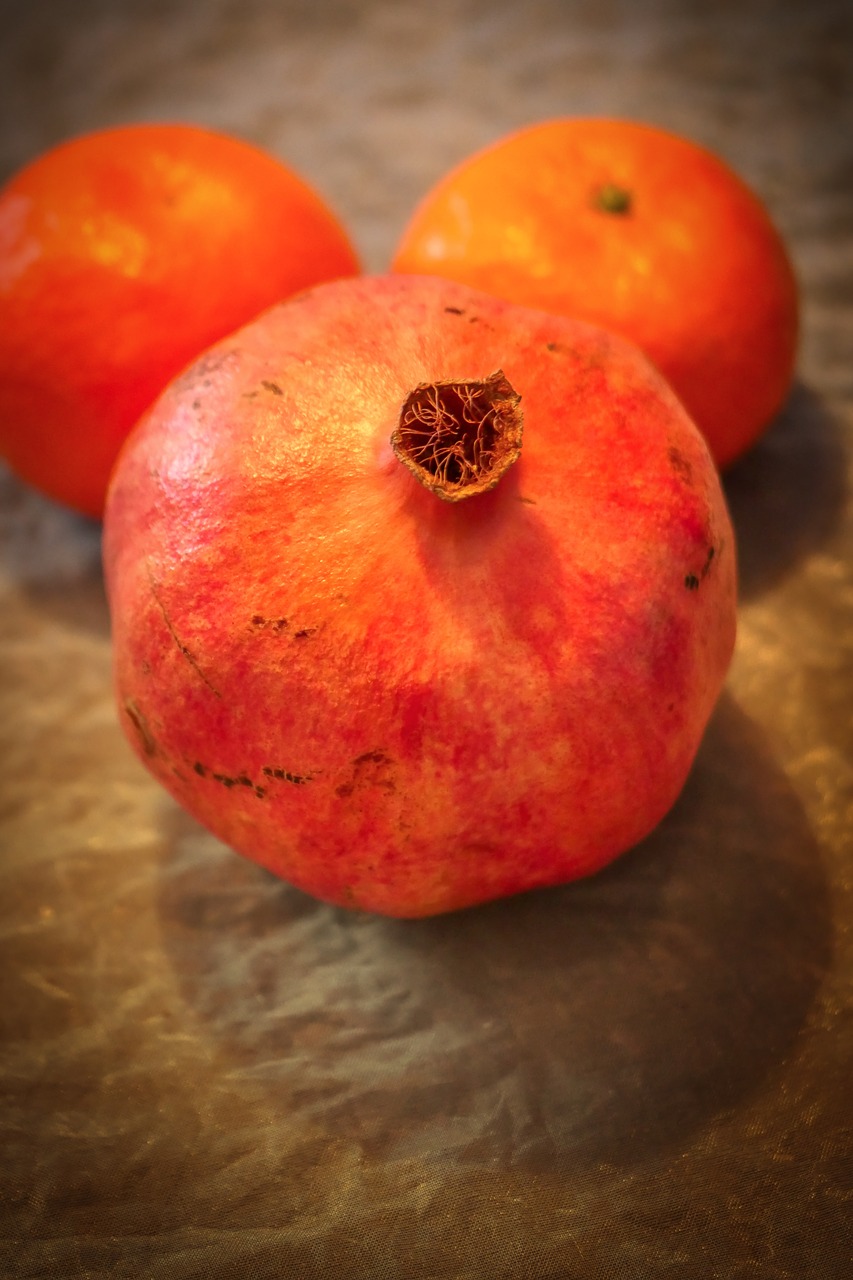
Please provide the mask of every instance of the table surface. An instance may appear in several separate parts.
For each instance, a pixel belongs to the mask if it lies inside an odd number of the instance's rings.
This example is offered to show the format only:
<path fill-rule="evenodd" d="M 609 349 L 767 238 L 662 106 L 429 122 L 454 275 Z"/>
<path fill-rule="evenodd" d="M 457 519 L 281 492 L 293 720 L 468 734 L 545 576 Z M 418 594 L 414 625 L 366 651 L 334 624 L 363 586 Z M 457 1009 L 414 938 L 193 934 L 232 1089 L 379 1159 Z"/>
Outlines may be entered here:
<path fill-rule="evenodd" d="M 480 1280 L 485 1277 L 846 1279 L 853 1272 L 851 1078 L 853 582 L 849 484 L 853 421 L 853 26 L 846 3 L 564 1 L 358 0 L 152 0 L 149 4 L 6 0 L 0 54 L 0 178 L 55 141 L 102 124 L 177 117 L 231 130 L 272 149 L 317 186 L 351 228 L 367 270 L 382 271 L 413 204 L 452 163 L 518 125 L 560 114 L 618 114 L 670 127 L 718 150 L 765 199 L 790 246 L 804 293 L 798 384 L 778 421 L 724 481 L 739 540 L 742 578 L 738 646 L 726 689 L 682 798 L 652 838 L 595 879 L 436 920 L 407 924 L 342 912 L 312 901 L 228 850 L 179 811 L 129 752 L 115 718 L 98 530 L 0 471 L 0 1129 L 0 1273 L 14 1277 L 207 1277 Z"/>

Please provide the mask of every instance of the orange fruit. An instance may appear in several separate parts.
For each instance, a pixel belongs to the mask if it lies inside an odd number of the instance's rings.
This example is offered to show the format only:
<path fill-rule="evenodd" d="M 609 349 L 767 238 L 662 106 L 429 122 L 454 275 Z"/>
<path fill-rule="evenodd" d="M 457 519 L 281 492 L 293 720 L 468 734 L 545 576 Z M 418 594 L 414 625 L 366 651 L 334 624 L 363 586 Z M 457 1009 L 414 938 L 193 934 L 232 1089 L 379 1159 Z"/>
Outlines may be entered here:
<path fill-rule="evenodd" d="M 458 165 L 425 196 L 404 231 L 391 263 L 395 272 L 439 274 L 521 304 L 587 320 L 622 334 L 637 343 L 665 375 L 704 434 L 719 467 L 726 466 L 749 447 L 775 416 L 788 395 L 794 374 L 798 327 L 798 290 L 789 254 L 763 203 L 721 159 L 691 141 L 649 125 L 618 119 L 571 118 L 546 121 L 510 134 Z"/>
<path fill-rule="evenodd" d="M 53 498 L 95 518 L 101 517 L 108 478 L 119 448 L 135 421 L 177 372 L 205 348 L 280 299 L 315 283 L 359 272 L 357 257 L 344 228 L 319 195 L 274 156 L 235 137 L 187 124 L 133 124 L 86 134 L 58 145 L 18 171 L 0 191 L 0 454 L 20 477 Z"/>

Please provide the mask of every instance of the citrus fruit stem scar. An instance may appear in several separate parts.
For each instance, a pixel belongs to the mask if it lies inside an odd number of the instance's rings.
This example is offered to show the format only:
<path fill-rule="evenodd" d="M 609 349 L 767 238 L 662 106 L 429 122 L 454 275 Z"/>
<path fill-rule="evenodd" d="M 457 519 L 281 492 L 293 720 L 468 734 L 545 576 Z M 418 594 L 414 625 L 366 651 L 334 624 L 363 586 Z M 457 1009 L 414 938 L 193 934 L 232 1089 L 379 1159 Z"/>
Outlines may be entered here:
<path fill-rule="evenodd" d="M 632 196 L 630 190 L 613 183 L 606 183 L 597 190 L 594 203 L 599 210 L 610 214 L 625 215 L 631 212 Z"/>
<path fill-rule="evenodd" d="M 437 381 L 419 384 L 406 398 L 390 442 L 396 457 L 425 487 L 444 500 L 454 502 L 492 489 L 521 453 L 523 416 L 520 407 L 520 398 L 500 369 L 483 379 Z"/>

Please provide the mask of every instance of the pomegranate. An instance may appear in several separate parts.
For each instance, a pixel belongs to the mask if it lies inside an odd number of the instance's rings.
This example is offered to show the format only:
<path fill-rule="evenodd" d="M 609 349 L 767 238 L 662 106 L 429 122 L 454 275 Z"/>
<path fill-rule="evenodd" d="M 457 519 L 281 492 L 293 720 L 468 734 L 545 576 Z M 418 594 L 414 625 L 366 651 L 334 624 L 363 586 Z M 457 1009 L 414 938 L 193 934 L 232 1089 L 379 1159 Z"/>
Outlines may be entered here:
<path fill-rule="evenodd" d="M 671 807 L 685 780 L 731 660 L 735 630 L 735 546 L 718 476 L 700 433 L 668 386 L 635 347 L 599 328 L 507 303 L 435 276 L 358 277 L 316 287 L 274 308 L 214 347 L 167 388 L 127 441 L 113 475 L 105 517 L 104 546 L 120 718 L 139 757 L 179 803 L 231 847 L 324 901 L 399 917 L 427 916 L 590 874 L 640 841 Z"/>

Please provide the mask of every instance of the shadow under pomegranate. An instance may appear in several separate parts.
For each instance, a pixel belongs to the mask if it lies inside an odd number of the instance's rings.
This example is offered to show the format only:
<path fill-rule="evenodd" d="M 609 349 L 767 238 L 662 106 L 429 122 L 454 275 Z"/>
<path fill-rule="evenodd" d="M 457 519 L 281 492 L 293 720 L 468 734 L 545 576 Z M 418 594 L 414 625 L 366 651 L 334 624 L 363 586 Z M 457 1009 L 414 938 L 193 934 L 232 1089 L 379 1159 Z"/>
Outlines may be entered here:
<path fill-rule="evenodd" d="M 226 1078 L 236 1097 L 262 1094 L 265 1121 L 278 1131 L 289 1170 L 312 1167 L 319 1180 L 336 1177 L 335 1152 L 348 1143 L 369 1163 L 422 1158 L 464 1180 L 476 1167 L 529 1169 L 573 1178 L 594 1165 L 629 1170 L 655 1154 L 677 1149 L 716 1116 L 758 1090 L 795 1044 L 830 961 L 828 898 L 819 852 L 799 803 L 747 718 L 725 697 L 716 713 L 685 791 L 672 813 L 638 849 L 589 879 L 428 920 L 403 922 L 323 906 L 227 851 L 173 806 L 164 811 L 170 827 L 160 902 L 161 937 L 209 1073 Z"/>

